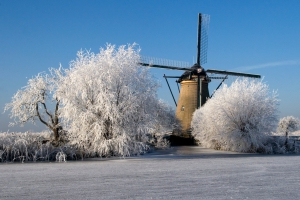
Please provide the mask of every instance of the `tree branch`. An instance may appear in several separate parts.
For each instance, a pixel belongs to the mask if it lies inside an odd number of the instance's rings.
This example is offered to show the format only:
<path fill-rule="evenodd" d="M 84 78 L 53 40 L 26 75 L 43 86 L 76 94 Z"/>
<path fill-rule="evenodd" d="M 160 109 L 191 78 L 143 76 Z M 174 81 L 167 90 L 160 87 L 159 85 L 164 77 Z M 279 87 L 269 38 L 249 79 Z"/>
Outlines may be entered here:
<path fill-rule="evenodd" d="M 47 115 L 50 117 L 52 124 L 54 124 L 53 116 L 48 112 L 47 108 L 45 103 L 41 102 L 40 102 L 43 106 Z"/>
<path fill-rule="evenodd" d="M 53 130 L 53 126 L 52 128 L 47 122 L 42 119 L 38 109 L 38 103 L 36 103 L 36 109 L 37 115 L 40 121 L 44 124 L 49 128 L 52 130 Z"/>
<path fill-rule="evenodd" d="M 56 98 L 57 103 L 56 104 L 55 111 L 54 122 L 53 126 L 54 124 L 56 128 L 59 122 L 58 116 L 58 112 L 60 101 Z"/>

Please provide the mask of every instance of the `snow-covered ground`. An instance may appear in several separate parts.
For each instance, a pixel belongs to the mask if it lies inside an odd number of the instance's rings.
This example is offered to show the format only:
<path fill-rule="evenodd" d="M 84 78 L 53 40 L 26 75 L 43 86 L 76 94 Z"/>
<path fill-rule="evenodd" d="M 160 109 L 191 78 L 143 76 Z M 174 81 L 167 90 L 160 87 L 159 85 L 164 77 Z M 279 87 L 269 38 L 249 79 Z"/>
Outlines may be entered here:
<path fill-rule="evenodd" d="M 199 147 L 176 147 L 170 150 L 160 151 L 137 157 L 122 159 L 91 159 L 83 161 L 70 161 L 66 163 L 0 163 L 0 199 L 300 199 L 300 193 L 300 155 L 271 155 L 245 154 L 210 150 Z"/>

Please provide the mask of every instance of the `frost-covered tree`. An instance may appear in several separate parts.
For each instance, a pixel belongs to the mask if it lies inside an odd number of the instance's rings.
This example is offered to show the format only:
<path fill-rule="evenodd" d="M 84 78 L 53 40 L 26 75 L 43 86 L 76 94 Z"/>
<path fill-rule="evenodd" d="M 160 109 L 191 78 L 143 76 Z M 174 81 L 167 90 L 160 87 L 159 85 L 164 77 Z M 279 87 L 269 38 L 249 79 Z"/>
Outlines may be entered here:
<path fill-rule="evenodd" d="M 274 129 L 278 120 L 277 114 L 278 112 L 278 101 L 276 92 L 270 92 L 268 86 L 260 81 L 255 80 L 251 80 L 244 78 L 246 79 L 238 79 L 229 86 L 225 85 L 215 93 L 212 99 L 208 100 L 204 106 L 194 112 L 192 122 L 193 136 L 205 147 L 223 150 L 243 152 L 247 152 L 268 151 L 266 145 L 267 137 Z"/>
<path fill-rule="evenodd" d="M 300 121 L 299 119 L 292 116 L 289 116 L 281 118 L 278 124 L 277 132 L 282 133 L 284 133 L 287 137 L 288 135 L 288 133 L 291 132 L 299 130 L 300 126 Z"/>
<path fill-rule="evenodd" d="M 278 124 L 277 131 L 279 133 L 284 133 L 286 137 L 286 141 L 285 144 L 287 144 L 288 140 L 288 136 L 290 132 L 296 131 L 299 130 L 300 126 L 300 121 L 299 119 L 292 116 L 288 116 L 281 119 L 280 120 Z"/>
<path fill-rule="evenodd" d="M 28 80 L 27 85 L 20 90 L 12 97 L 12 101 L 5 106 L 5 111 L 11 110 L 10 117 L 14 119 L 14 122 L 10 123 L 11 127 L 18 124 L 23 125 L 27 122 L 32 122 L 34 125 L 38 120 L 53 132 L 55 142 L 59 139 L 59 133 L 61 129 L 60 120 L 60 100 L 56 94 L 57 89 L 63 76 L 61 68 L 59 69 L 50 69 L 48 74 L 46 73 L 41 73 L 34 77 Z"/>
<path fill-rule="evenodd" d="M 70 69 L 66 71 L 66 75 L 64 81 L 59 90 L 62 100 L 63 107 L 62 114 L 65 123 L 68 127 L 68 135 L 71 142 L 85 154 L 103 156 L 128 156 L 134 154 L 139 154 L 147 151 L 147 135 L 154 132 L 158 122 L 156 117 L 157 109 L 162 107 L 157 99 L 156 93 L 158 86 L 157 82 L 153 78 L 146 67 L 139 66 L 140 60 L 139 50 L 135 44 L 117 48 L 113 45 L 108 44 L 106 48 L 101 48 L 99 53 L 96 54 L 88 51 L 79 51 L 77 54 L 77 59 L 70 63 Z"/>

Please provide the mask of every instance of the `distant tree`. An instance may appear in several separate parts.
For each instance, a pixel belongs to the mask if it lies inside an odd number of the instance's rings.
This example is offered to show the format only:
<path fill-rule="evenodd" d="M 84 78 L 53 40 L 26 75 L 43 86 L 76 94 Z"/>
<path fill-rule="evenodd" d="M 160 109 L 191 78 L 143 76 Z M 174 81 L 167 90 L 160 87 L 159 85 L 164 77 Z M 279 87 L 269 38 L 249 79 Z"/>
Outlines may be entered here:
<path fill-rule="evenodd" d="M 283 132 L 287 137 L 289 132 L 297 131 L 299 129 L 300 125 L 300 121 L 299 119 L 292 116 L 286 116 L 288 117 L 281 118 L 278 124 L 277 132 Z"/>
<path fill-rule="evenodd" d="M 276 92 L 270 93 L 268 86 L 260 81 L 245 79 L 238 79 L 230 86 L 224 85 L 221 90 L 220 88 L 212 98 L 208 100 L 204 106 L 194 112 L 192 122 L 193 136 L 205 147 L 223 150 L 243 152 L 255 152 L 260 151 L 265 148 L 267 137 L 275 128 L 278 121 L 277 115 L 278 111 L 278 102 Z"/>
<path fill-rule="evenodd" d="M 59 133 L 61 129 L 60 120 L 60 99 L 56 96 L 56 91 L 60 83 L 62 76 L 62 69 L 49 69 L 49 74 L 45 73 L 41 73 L 34 77 L 28 80 L 27 85 L 20 90 L 12 97 L 12 101 L 6 105 L 4 111 L 11 110 L 10 117 L 14 119 L 14 122 L 10 123 L 11 127 L 18 124 L 23 125 L 27 122 L 35 124 L 37 120 L 44 124 L 47 128 L 51 130 L 54 136 L 54 140 L 57 141 L 59 138 Z"/>
<path fill-rule="evenodd" d="M 150 74 L 147 67 L 139 66 L 140 60 L 139 50 L 135 45 L 121 46 L 117 48 L 113 45 L 108 44 L 106 49 L 101 48 L 98 54 L 87 51 L 79 51 L 77 54 L 77 59 L 71 62 L 70 69 L 66 70 L 66 74 L 64 81 L 59 90 L 62 100 L 63 107 L 61 111 L 65 124 L 68 126 L 68 135 L 70 142 L 87 155 L 110 156 L 128 156 L 145 152 L 148 148 L 147 141 L 149 140 L 148 135 L 154 133 L 158 123 L 163 123 L 162 119 L 157 118 L 158 110 L 162 108 L 157 98 L 156 93 L 158 87 L 158 83 Z"/>
<path fill-rule="evenodd" d="M 299 130 L 300 126 L 300 121 L 299 119 L 292 116 L 286 116 L 288 117 L 281 118 L 278 124 L 277 132 L 282 133 L 284 133 L 286 137 L 285 145 L 287 145 L 288 141 L 288 137 L 289 133 L 295 131 Z"/>

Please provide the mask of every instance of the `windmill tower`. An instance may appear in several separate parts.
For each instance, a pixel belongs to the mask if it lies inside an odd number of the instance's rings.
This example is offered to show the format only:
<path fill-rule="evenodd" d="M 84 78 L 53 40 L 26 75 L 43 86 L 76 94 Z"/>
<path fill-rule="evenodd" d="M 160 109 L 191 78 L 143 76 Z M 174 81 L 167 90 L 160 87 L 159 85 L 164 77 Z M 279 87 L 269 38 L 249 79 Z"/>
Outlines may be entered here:
<path fill-rule="evenodd" d="M 184 70 L 185 72 L 180 76 L 163 76 L 166 80 L 172 96 L 176 106 L 176 118 L 180 121 L 182 129 L 182 134 L 189 135 L 190 128 L 193 112 L 197 109 L 204 105 L 208 98 L 210 98 L 208 86 L 209 82 L 213 79 L 223 79 L 219 85 L 216 90 L 218 89 L 227 78 L 229 76 L 238 76 L 256 78 L 261 78 L 261 76 L 253 74 L 225 71 L 209 69 L 205 70 L 201 65 L 205 64 L 207 60 L 207 47 L 208 29 L 209 25 L 210 17 L 209 15 L 198 13 L 198 23 L 197 46 L 197 62 L 191 68 L 174 66 L 170 65 L 166 65 L 167 62 L 159 63 L 153 63 L 153 61 L 140 63 L 142 66 L 146 66 L 174 70 Z M 176 82 L 180 84 L 180 91 L 178 99 L 178 105 L 176 102 L 174 96 L 167 80 L 167 78 L 175 78 L 179 79 Z M 210 76 L 207 74 L 220 74 L 224 77 L 216 77 Z"/>
<path fill-rule="evenodd" d="M 207 59 L 207 43 L 209 20 L 209 15 L 204 15 L 200 13 L 198 15 L 198 24 L 197 47 L 197 63 L 192 66 L 193 71 L 187 71 L 179 78 L 178 82 L 180 83 L 181 89 L 178 100 L 178 104 L 176 108 L 176 116 L 180 121 L 183 132 L 187 132 L 190 128 L 190 126 L 192 119 L 192 115 L 196 109 L 202 106 L 206 101 L 209 97 L 209 93 L 208 84 L 210 81 L 205 71 L 201 66 L 206 63 Z"/>

